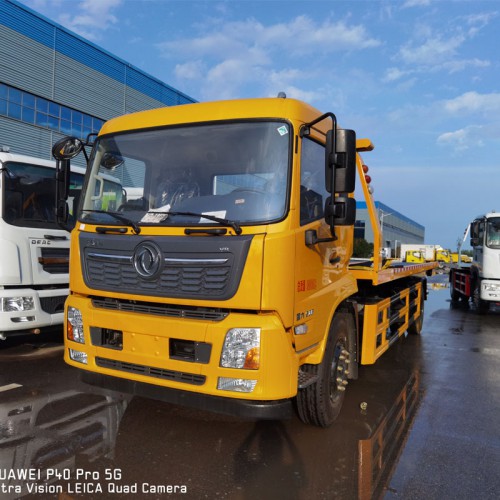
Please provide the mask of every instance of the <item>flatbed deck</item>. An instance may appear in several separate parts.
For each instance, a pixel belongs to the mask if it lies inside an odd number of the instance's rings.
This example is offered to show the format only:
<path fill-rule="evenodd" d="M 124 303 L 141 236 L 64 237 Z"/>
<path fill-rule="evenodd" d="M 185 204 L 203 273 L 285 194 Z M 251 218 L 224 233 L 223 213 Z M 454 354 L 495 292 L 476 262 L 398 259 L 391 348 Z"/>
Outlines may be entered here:
<path fill-rule="evenodd" d="M 397 261 L 388 261 L 381 265 L 381 269 L 375 269 L 373 260 L 367 260 L 351 259 L 349 266 L 350 272 L 354 275 L 357 280 L 365 280 L 370 281 L 374 285 L 378 285 L 409 276 L 432 272 L 439 264 L 436 262 L 413 264 L 404 263 Z"/>

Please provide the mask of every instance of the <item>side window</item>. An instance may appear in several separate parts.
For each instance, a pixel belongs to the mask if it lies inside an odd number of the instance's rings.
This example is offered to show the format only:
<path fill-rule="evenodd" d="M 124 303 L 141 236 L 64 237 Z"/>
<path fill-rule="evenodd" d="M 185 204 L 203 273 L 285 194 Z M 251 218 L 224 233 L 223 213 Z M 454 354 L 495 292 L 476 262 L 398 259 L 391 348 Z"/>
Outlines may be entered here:
<path fill-rule="evenodd" d="M 302 142 L 301 165 L 300 200 L 300 224 L 304 225 L 312 221 L 323 218 L 324 214 L 324 205 L 328 194 L 325 188 L 325 147 L 307 138 L 304 138 Z"/>

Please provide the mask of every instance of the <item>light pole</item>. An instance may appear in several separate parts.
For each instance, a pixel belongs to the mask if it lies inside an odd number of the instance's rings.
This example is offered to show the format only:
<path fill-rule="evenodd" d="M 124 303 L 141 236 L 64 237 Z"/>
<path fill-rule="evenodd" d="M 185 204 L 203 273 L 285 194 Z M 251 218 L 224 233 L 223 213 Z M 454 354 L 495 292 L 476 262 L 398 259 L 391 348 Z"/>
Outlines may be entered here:
<path fill-rule="evenodd" d="M 380 222 L 381 232 L 383 244 L 385 245 L 386 241 L 385 241 L 383 232 L 384 218 L 388 216 L 392 215 L 392 213 L 384 213 L 384 212 L 381 208 L 380 210 L 380 214 L 379 218 Z M 390 242 L 389 240 L 389 244 L 390 246 Z"/>

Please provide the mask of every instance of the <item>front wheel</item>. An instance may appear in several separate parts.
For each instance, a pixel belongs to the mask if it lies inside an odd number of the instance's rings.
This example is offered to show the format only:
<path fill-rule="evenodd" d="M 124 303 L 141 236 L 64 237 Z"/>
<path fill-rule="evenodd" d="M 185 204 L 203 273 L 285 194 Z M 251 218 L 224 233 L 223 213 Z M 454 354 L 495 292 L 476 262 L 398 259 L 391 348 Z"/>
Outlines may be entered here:
<path fill-rule="evenodd" d="M 297 407 L 299 416 L 304 423 L 325 427 L 330 426 L 338 416 L 343 403 L 349 370 L 349 354 L 352 350 L 351 340 L 354 336 L 355 330 L 353 316 L 348 313 L 337 313 L 334 317 L 331 325 L 323 360 L 319 365 L 304 365 L 301 370 L 311 376 L 317 376 L 317 382 L 299 390 L 297 397 Z"/>
<path fill-rule="evenodd" d="M 472 301 L 476 309 L 479 314 L 485 314 L 489 309 L 489 302 L 484 300 L 480 298 L 481 281 L 478 277 L 474 282 L 472 297 Z"/>

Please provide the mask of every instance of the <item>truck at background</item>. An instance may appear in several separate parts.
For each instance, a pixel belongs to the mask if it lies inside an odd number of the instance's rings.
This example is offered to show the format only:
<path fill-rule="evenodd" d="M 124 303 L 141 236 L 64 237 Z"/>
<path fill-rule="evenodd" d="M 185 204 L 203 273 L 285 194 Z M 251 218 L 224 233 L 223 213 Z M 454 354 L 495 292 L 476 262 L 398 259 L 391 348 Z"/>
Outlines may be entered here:
<path fill-rule="evenodd" d="M 356 139 L 354 131 L 339 129 L 334 113 L 323 114 L 303 102 L 285 98 L 268 98 L 184 105 L 131 114 L 106 122 L 91 150 L 77 223 L 71 235 L 70 292 L 65 311 L 65 362 L 82 370 L 84 382 L 180 404 L 246 417 L 280 419 L 292 416 L 294 403 L 303 422 L 328 427 L 339 414 L 348 381 L 357 377 L 359 364 L 373 364 L 401 335 L 421 333 L 427 274 L 436 264 L 391 264 L 382 257 L 382 237 L 365 165 L 359 153 L 374 149 L 369 139 Z M 354 195 L 357 175 L 375 235 L 373 259 L 351 260 L 356 206 Z M 106 172 L 123 179 L 134 179 L 135 187 L 142 188 L 142 197 L 126 202 L 115 210 L 101 208 L 102 176 Z M 68 162 L 86 146 L 76 138 L 66 138 L 54 144 L 53 153 L 58 162 L 58 217 L 63 223 L 68 211 L 65 202 Z"/>
<path fill-rule="evenodd" d="M 441 267 L 451 262 L 450 252 L 438 245 L 412 244 L 401 244 L 400 250 L 401 260 L 408 262 L 418 262 L 420 258 L 425 262 L 437 262 Z M 413 253 L 414 252 L 420 252 L 420 255 Z"/>
<path fill-rule="evenodd" d="M 463 253 L 455 252 L 450 252 L 450 255 L 451 263 L 458 264 L 459 262 L 462 263 L 470 263 L 472 262 L 472 258 L 470 256 Z"/>
<path fill-rule="evenodd" d="M 62 324 L 64 315 L 64 302 L 69 292 L 69 232 L 60 228 L 56 221 L 55 162 L 9 153 L 3 147 L 0 156 L 0 245 L 1 249 L 0 270 L 0 339 L 21 334 L 38 334 L 48 327 Z M 72 203 L 75 193 L 81 192 L 85 169 L 74 167 L 69 179 L 70 199 L 70 211 L 74 212 Z"/>
<path fill-rule="evenodd" d="M 62 229 L 56 220 L 56 162 L 11 153 L 2 149 L 0 153 L 0 244 L 1 249 L 0 270 L 0 339 L 23 334 L 39 334 L 48 329 L 62 324 L 64 316 L 64 302 L 69 292 L 69 230 L 73 227 L 76 208 L 80 195 L 84 178 L 85 168 L 72 167 L 68 180 L 68 205 L 67 230 Z M 120 185 L 107 175 L 100 198 L 111 208 L 120 203 L 124 194 Z"/>
<path fill-rule="evenodd" d="M 409 250 L 405 252 L 404 257 L 404 262 L 411 263 L 422 263 L 426 262 L 423 252 L 419 250 Z"/>
<path fill-rule="evenodd" d="M 467 228 L 464 235 L 464 242 L 470 230 L 470 244 L 473 249 L 472 262 L 464 266 L 459 258 L 458 266 L 450 268 L 450 292 L 452 301 L 456 302 L 460 300 L 471 300 L 479 313 L 487 312 L 491 303 L 500 303 L 500 213 L 491 212 L 476 218 Z"/>

